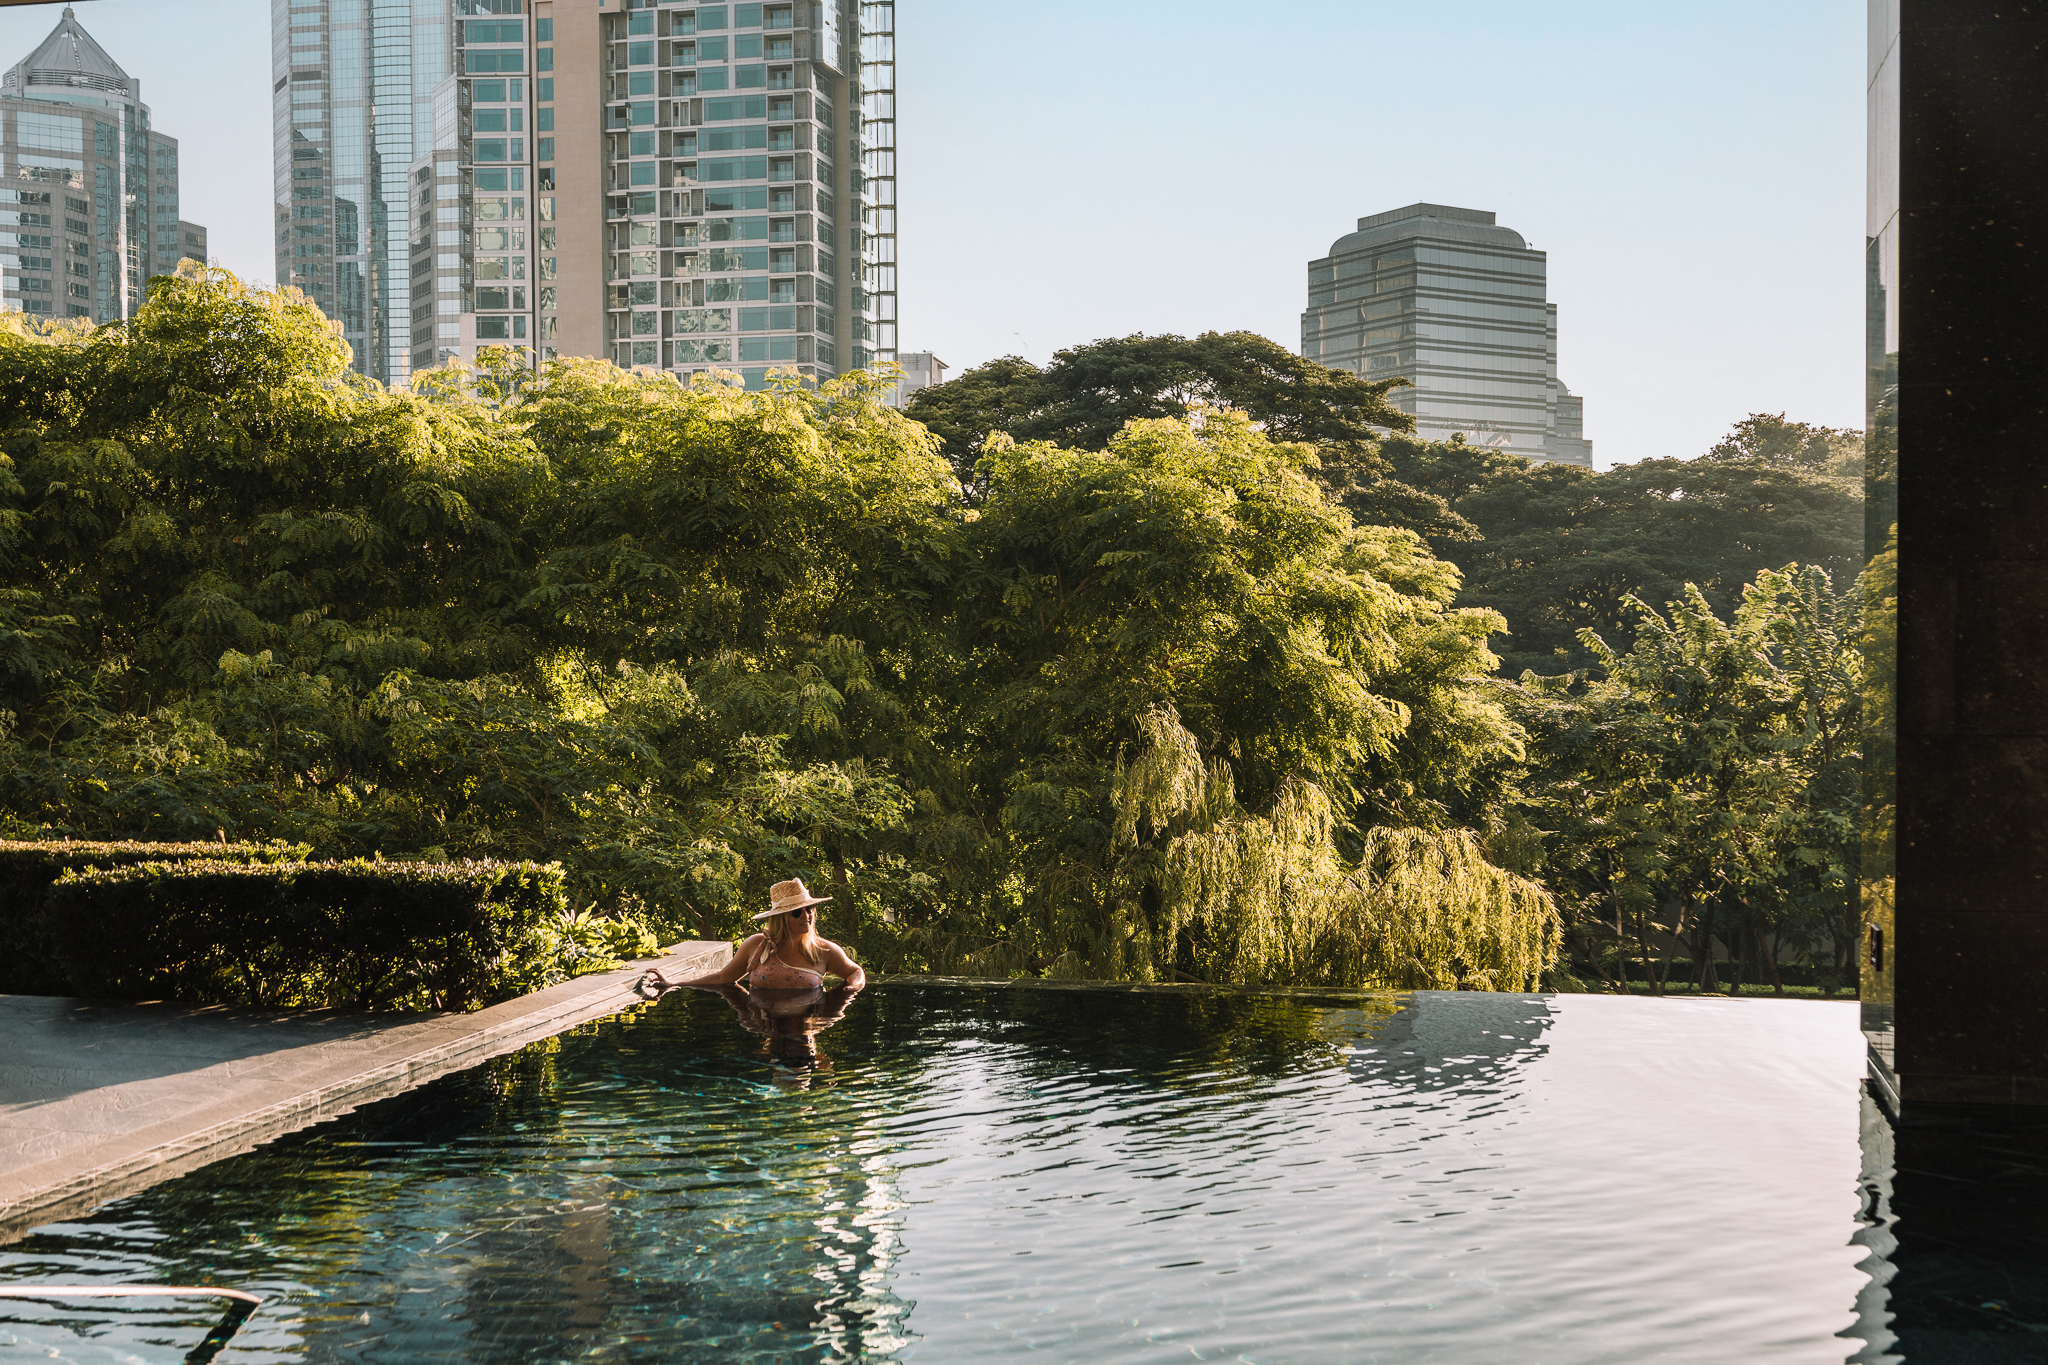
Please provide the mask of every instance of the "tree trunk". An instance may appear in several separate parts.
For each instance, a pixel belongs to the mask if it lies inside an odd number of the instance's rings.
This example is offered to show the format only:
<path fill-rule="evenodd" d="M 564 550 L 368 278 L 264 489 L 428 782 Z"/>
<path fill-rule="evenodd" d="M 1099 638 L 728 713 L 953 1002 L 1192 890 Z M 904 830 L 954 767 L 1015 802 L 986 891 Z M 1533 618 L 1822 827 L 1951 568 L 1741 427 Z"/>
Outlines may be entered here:
<path fill-rule="evenodd" d="M 1676 912 L 1672 921 L 1673 945 L 1683 944 L 1685 928 L 1689 917 L 1689 901 L 1680 898 L 1675 904 Z M 1657 994 L 1666 994 L 1672 959 L 1672 953 L 1667 951 L 1661 960 L 1657 981 Z"/>
<path fill-rule="evenodd" d="M 1748 938 L 1748 924 L 1745 906 L 1738 903 L 1733 912 L 1737 919 L 1726 938 L 1730 951 L 1727 967 L 1729 973 L 1728 994 L 1739 995 L 1745 975 L 1745 968 L 1749 954 L 1747 946 Z"/>
<path fill-rule="evenodd" d="M 1703 913 L 1695 929 L 1694 942 L 1695 973 L 1699 990 L 1703 993 L 1719 991 L 1720 986 L 1713 956 L 1713 916 L 1710 911 Z"/>
<path fill-rule="evenodd" d="M 1649 946 L 1644 927 L 1646 916 L 1639 914 L 1636 918 L 1636 939 L 1642 958 L 1646 981 L 1653 996 L 1661 994 L 1652 964 Z"/>

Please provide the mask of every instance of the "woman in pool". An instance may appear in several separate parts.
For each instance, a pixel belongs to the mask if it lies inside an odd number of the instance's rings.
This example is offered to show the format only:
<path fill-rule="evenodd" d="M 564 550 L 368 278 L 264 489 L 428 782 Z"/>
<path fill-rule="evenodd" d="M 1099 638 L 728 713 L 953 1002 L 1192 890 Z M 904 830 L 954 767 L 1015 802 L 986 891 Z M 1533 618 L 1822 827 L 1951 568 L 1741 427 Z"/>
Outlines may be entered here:
<path fill-rule="evenodd" d="M 754 916 L 764 930 L 746 939 L 725 966 L 711 974 L 670 982 L 655 968 L 643 980 L 661 991 L 675 986 L 714 987 L 734 985 L 744 976 L 751 991 L 822 992 L 826 973 L 839 976 L 849 992 L 863 988 L 866 974 L 840 946 L 815 935 L 816 906 L 832 899 L 810 895 L 800 878 L 776 883 L 770 890 L 770 909 Z"/>

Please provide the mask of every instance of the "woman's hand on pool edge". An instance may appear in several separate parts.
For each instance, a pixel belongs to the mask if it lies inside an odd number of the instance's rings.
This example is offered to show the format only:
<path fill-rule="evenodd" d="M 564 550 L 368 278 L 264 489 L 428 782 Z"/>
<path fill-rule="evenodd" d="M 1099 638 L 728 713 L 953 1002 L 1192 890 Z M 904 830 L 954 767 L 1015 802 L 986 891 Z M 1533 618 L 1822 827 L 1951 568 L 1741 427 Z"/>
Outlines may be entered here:
<path fill-rule="evenodd" d="M 660 990 L 682 987 L 707 988 L 735 985 L 746 972 L 754 948 L 761 935 L 756 934 L 743 941 L 722 967 L 711 973 L 671 981 L 664 977 L 658 967 L 649 969 L 642 979 Z"/>

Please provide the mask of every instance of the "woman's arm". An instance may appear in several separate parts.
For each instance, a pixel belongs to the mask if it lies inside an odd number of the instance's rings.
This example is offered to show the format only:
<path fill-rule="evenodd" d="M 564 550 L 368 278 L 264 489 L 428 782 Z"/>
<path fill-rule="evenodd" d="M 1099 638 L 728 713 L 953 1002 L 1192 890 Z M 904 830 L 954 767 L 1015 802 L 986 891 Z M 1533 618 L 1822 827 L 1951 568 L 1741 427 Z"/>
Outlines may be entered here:
<path fill-rule="evenodd" d="M 694 977 L 670 981 L 663 977 L 658 969 L 650 969 L 647 979 L 660 990 L 676 987 L 714 987 L 735 985 L 747 973 L 764 935 L 754 934 L 744 941 L 723 966 L 714 972 Z"/>
<path fill-rule="evenodd" d="M 841 977 L 849 991 L 859 991 L 865 984 L 865 972 L 838 944 L 823 940 L 819 940 L 820 954 L 827 969 L 832 974 Z"/>

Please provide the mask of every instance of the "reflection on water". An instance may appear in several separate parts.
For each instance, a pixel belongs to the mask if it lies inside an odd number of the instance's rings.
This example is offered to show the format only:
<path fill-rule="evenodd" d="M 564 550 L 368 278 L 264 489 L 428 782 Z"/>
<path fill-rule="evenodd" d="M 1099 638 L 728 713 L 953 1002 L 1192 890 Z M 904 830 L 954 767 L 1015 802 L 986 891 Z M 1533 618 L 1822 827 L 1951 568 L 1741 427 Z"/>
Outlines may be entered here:
<path fill-rule="evenodd" d="M 1857 1096 L 1861 1042 L 1852 1005 L 1459 994 L 1371 997 L 885 984 L 850 1002 L 687 992 L 218 1165 L 0 1250 L 0 1279 L 224 1283 L 272 1296 L 221 1360 L 366 1361 L 1141 1361 L 1844 1361 L 1859 1294 Z M 0 1304 L 0 1356 L 85 1361 L 176 1361 L 206 1330 L 203 1308 Z"/>
<path fill-rule="evenodd" d="M 1865 1188 L 1869 1282 L 1859 1301 L 1859 1335 L 1869 1344 L 1854 1360 L 1871 1365 L 2032 1365 L 2048 1358 L 2048 1111 L 2038 1107 L 1909 1106 L 1903 1122 L 1895 1123 L 1873 1103 L 1866 1102 Z"/>

